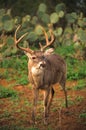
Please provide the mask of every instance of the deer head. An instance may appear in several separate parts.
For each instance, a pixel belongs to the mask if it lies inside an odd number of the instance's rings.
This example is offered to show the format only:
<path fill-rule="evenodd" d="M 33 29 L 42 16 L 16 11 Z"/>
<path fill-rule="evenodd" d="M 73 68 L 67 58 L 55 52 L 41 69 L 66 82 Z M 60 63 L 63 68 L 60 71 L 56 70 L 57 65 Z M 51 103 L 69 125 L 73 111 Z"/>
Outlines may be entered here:
<path fill-rule="evenodd" d="M 45 51 L 45 49 L 51 45 L 54 41 L 55 40 L 54 35 L 52 30 L 52 26 L 49 26 L 49 28 L 50 38 L 51 38 L 49 42 L 48 36 L 44 28 L 42 26 L 41 28 L 44 34 L 46 42 L 46 43 L 43 47 L 41 43 L 39 43 L 40 47 L 40 50 L 34 51 L 29 48 L 20 47 L 19 44 L 20 42 L 28 33 L 23 34 L 18 40 L 17 37 L 17 33 L 21 26 L 19 25 L 16 30 L 15 32 L 14 41 L 15 39 L 15 44 L 17 47 L 18 48 L 24 51 L 25 53 L 29 58 L 29 63 L 31 66 L 29 67 L 32 67 L 33 65 L 32 72 L 32 73 L 37 74 L 39 74 L 41 71 L 42 73 L 42 71 L 46 66 L 46 57 L 45 59 L 46 55 L 52 54 L 50 53 L 53 53 L 54 49 L 53 51 L 53 48 L 51 48 Z"/>

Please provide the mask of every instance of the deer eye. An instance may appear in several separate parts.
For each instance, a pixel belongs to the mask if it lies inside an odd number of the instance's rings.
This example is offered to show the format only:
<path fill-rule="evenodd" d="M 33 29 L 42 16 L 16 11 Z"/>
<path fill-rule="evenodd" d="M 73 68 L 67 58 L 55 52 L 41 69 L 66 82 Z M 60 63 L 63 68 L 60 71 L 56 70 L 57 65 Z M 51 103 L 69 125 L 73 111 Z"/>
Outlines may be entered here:
<path fill-rule="evenodd" d="M 31 58 L 34 60 L 37 58 L 34 56 Z"/>

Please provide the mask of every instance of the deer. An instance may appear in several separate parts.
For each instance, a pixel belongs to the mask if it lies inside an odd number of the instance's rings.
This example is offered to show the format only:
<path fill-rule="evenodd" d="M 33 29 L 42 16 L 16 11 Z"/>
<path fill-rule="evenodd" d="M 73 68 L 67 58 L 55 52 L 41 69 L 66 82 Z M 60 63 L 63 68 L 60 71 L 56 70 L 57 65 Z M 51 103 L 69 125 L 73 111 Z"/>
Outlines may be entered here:
<path fill-rule="evenodd" d="M 42 90 L 44 93 L 44 124 L 48 124 L 48 118 L 50 110 L 50 108 L 54 95 L 55 91 L 53 86 L 55 85 L 53 84 L 59 83 L 61 85 L 63 92 L 64 90 L 65 104 L 67 108 L 68 106 L 67 95 L 67 91 L 65 85 L 66 87 L 66 78 L 67 66 L 65 60 L 58 54 L 54 53 L 54 49 L 53 48 L 49 48 L 51 44 L 53 44 L 55 40 L 55 38 L 52 27 L 50 25 L 49 30 L 50 38 L 49 40 L 48 35 L 45 29 L 42 26 L 41 28 L 43 32 L 43 34 L 45 38 L 46 43 L 43 45 L 40 43 L 39 42 L 40 48 L 39 50 L 33 50 L 29 48 L 31 47 L 24 47 L 19 45 L 19 44 L 23 38 L 27 35 L 27 33 L 23 34 L 20 38 L 17 38 L 17 34 L 21 26 L 19 25 L 16 30 L 15 32 L 14 39 L 16 47 L 21 50 L 25 52 L 25 53 L 28 57 L 28 76 L 29 80 L 32 85 L 33 97 L 33 102 L 32 117 L 32 121 L 35 125 L 36 121 L 36 118 L 35 120 L 36 115 L 37 103 L 39 95 L 39 90 Z"/>

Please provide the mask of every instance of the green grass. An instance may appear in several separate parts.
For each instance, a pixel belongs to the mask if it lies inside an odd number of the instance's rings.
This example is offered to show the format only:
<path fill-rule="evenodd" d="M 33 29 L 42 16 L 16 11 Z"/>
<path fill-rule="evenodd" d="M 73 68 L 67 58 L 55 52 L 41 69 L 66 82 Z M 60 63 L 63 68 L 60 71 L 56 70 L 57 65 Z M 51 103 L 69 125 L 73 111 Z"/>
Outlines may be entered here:
<path fill-rule="evenodd" d="M 86 86 L 86 84 L 78 84 L 78 85 L 73 87 L 73 90 L 81 90 L 85 88 Z"/>
<path fill-rule="evenodd" d="M 22 56 L 17 58 L 16 57 L 12 57 L 8 60 L 9 59 L 5 59 L 1 62 L 0 63 L 0 68 L 4 68 L 4 69 L 3 73 L 0 73 L 0 77 L 1 79 L 5 79 L 9 81 L 10 80 L 16 80 L 16 83 L 19 84 L 25 85 L 28 84 L 28 75 L 27 77 L 28 73 L 27 62 L 26 56 Z"/>
<path fill-rule="evenodd" d="M 68 98 L 68 106 L 71 106 L 76 105 L 82 102 L 84 98 L 83 96 L 76 96 L 74 99 L 70 96 L 66 97 Z M 61 99 L 57 101 L 61 101 L 59 103 L 59 106 L 64 107 L 65 107 L 65 100 L 64 100 L 60 98 Z M 57 108 L 53 108 L 53 111 L 56 111 Z"/>
<path fill-rule="evenodd" d="M 67 64 L 67 79 L 69 80 L 73 80 L 82 79 L 86 77 L 86 61 L 82 60 L 75 59 L 73 56 L 76 52 L 76 51 L 73 45 L 69 45 L 71 46 L 61 46 L 57 48 L 56 49 L 56 53 L 60 54 L 65 60 Z"/>
<path fill-rule="evenodd" d="M 86 77 L 86 62 L 84 61 L 80 61 L 76 59 L 67 59 L 67 79 L 69 80 L 73 80 L 82 79 Z M 71 62 L 72 62 L 72 63 L 71 64 Z"/>
<path fill-rule="evenodd" d="M 21 74 L 20 77 L 15 77 L 16 83 L 18 84 L 27 85 L 28 83 L 28 75 L 26 74 Z"/>
<path fill-rule="evenodd" d="M 57 53 L 61 55 L 65 58 L 67 57 L 71 57 L 75 52 L 75 49 L 72 43 L 70 46 L 62 45 L 64 46 L 58 46 L 55 51 Z"/>
<path fill-rule="evenodd" d="M 25 59 L 27 59 L 25 55 L 24 56 L 16 57 L 18 56 L 12 57 L 11 56 L 8 60 L 8 58 L 4 58 L 0 63 L 0 68 L 11 68 L 19 70 L 22 69 L 22 70 L 26 68 L 27 66 L 27 60 Z"/>
<path fill-rule="evenodd" d="M 0 98 L 5 98 L 12 97 L 16 98 L 14 97 L 18 97 L 18 92 L 10 88 L 5 88 L 5 87 L 0 85 Z"/>
<path fill-rule="evenodd" d="M 84 97 L 82 96 L 77 96 L 75 99 L 75 103 L 79 103 L 83 101 Z"/>
<path fill-rule="evenodd" d="M 86 88 L 86 81 L 84 80 L 78 80 L 78 84 L 72 88 L 74 89 L 72 90 L 81 90 Z"/>
<path fill-rule="evenodd" d="M 85 118 L 86 120 L 86 112 L 84 112 L 80 114 L 79 117 L 80 118 Z"/>

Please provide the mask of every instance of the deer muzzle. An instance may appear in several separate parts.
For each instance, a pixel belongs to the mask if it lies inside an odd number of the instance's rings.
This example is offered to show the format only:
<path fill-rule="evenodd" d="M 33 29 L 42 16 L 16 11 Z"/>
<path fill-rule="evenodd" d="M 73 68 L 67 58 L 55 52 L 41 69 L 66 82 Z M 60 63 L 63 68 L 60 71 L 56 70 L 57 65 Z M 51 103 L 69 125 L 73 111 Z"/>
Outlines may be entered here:
<path fill-rule="evenodd" d="M 39 68 L 45 68 L 46 66 L 46 62 L 44 60 L 43 62 L 39 62 Z"/>
<path fill-rule="evenodd" d="M 39 75 L 43 74 L 44 70 L 46 66 L 46 62 L 45 61 L 41 61 L 35 66 L 33 66 L 31 70 L 33 75 Z"/>

